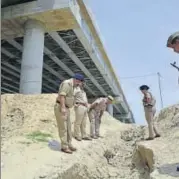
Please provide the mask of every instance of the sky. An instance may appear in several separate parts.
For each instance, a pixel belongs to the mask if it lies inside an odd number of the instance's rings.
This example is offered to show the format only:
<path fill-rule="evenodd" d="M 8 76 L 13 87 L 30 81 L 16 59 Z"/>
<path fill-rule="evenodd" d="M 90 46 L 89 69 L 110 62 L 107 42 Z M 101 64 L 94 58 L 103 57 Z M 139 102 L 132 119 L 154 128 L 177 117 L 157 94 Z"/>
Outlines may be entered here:
<path fill-rule="evenodd" d="M 92 12 L 100 31 L 100 35 L 103 42 L 109 58 L 118 77 L 125 95 L 133 113 L 137 124 L 146 124 L 141 100 L 143 96 L 138 89 L 140 85 L 145 84 L 149 85 L 153 94 L 157 100 L 157 111 L 159 112 L 162 106 L 161 104 L 157 73 L 158 71 L 161 75 L 161 83 L 163 106 L 166 107 L 178 103 L 179 101 L 178 71 L 169 64 L 175 61 L 179 64 L 179 54 L 174 53 L 171 49 L 166 48 L 166 42 L 169 35 L 175 31 L 179 30 L 178 15 L 179 0 L 136 0 L 135 1 L 131 0 L 85 0 L 85 3 L 88 5 Z M 152 76 L 136 78 L 129 78 L 132 77 L 150 75 L 151 73 Z"/>

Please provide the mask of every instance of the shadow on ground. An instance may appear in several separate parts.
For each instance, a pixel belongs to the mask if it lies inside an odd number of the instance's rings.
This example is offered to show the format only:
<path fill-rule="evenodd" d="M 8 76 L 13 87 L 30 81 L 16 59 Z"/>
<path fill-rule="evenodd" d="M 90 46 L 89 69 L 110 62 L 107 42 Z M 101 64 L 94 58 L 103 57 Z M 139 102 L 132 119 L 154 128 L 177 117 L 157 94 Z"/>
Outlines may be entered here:
<path fill-rule="evenodd" d="M 179 175 L 179 171 L 177 171 L 177 167 L 179 167 L 179 163 L 175 163 L 173 164 L 165 164 L 160 167 L 159 166 L 159 170 L 158 168 L 160 174 L 163 174 L 175 177 L 177 177 L 178 179 Z"/>
<path fill-rule="evenodd" d="M 56 151 L 61 151 L 61 144 L 56 140 L 52 140 L 48 142 L 48 146 L 51 150 Z"/>

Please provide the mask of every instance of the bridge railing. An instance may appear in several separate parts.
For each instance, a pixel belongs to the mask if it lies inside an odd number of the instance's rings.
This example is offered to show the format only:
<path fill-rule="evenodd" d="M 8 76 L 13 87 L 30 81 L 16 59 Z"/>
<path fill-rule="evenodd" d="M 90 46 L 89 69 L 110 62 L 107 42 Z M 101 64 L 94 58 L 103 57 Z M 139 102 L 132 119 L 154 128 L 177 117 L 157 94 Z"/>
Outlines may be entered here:
<path fill-rule="evenodd" d="M 83 30 L 86 35 L 87 38 L 91 44 L 93 50 L 97 57 L 97 59 L 101 65 L 102 68 L 106 76 L 107 75 L 109 79 L 109 82 L 115 91 L 113 92 L 116 93 L 118 95 L 122 95 L 122 93 L 118 88 L 114 79 L 114 78 L 111 73 L 106 64 L 98 47 L 97 46 L 92 34 L 91 33 L 88 26 L 85 21 L 86 20 L 82 19 L 82 26 Z M 121 102 L 121 103 L 125 110 L 129 112 L 130 110 L 129 108 L 128 110 L 128 105 L 127 107 L 123 99 Z M 122 96 L 121 96 L 122 98 L 124 97 Z"/>
<path fill-rule="evenodd" d="M 94 52 L 100 65 L 100 66 L 104 73 L 103 75 L 107 76 L 110 84 L 110 86 L 112 86 L 114 92 L 117 95 L 121 94 L 121 91 L 119 91 L 118 87 L 117 87 L 115 79 L 112 74 L 105 62 L 100 51 L 92 34 L 86 22 L 78 7 L 78 3 L 77 0 L 69 0 L 69 3 L 73 6 L 71 7 L 76 7 L 71 10 L 74 11 L 74 14 L 78 14 L 77 17 L 76 17 L 85 35 L 92 47 L 92 52 Z M 77 12 L 78 10 L 78 13 Z"/>
<path fill-rule="evenodd" d="M 117 83 L 117 82 L 112 74 L 110 70 L 106 64 L 102 56 L 102 54 L 98 47 L 94 38 L 90 30 L 88 25 L 83 17 L 83 16 L 80 11 L 78 4 L 76 0 L 69 0 L 69 2 L 73 5 L 71 6 L 76 8 L 72 8 L 72 13 L 74 10 L 74 14 L 76 15 L 77 20 L 83 31 L 86 37 L 91 45 L 92 49 L 92 53 L 96 53 L 95 54 L 99 63 L 101 69 L 102 69 L 104 73 L 103 75 L 107 76 L 110 84 L 108 85 L 112 86 L 112 88 L 114 92 L 117 96 L 120 95 L 118 96 L 124 97 L 122 92 L 121 89 L 118 88 Z M 125 100 L 121 103 L 124 108 L 127 114 L 130 110 L 130 109 L 128 105 L 127 105 Z"/>
<path fill-rule="evenodd" d="M 92 34 L 90 31 L 88 26 L 84 19 L 83 18 L 81 22 L 82 28 L 84 32 L 92 47 L 93 52 L 94 52 L 97 57 L 97 59 L 101 66 L 105 74 L 106 75 L 107 75 L 109 79 L 109 83 L 111 83 L 111 87 L 112 85 L 115 90 L 115 93 L 120 93 L 117 91 L 119 91 L 117 87 L 116 83 L 113 76 L 108 68 L 108 67 L 105 62 L 99 49 L 98 46 L 97 46 Z"/>

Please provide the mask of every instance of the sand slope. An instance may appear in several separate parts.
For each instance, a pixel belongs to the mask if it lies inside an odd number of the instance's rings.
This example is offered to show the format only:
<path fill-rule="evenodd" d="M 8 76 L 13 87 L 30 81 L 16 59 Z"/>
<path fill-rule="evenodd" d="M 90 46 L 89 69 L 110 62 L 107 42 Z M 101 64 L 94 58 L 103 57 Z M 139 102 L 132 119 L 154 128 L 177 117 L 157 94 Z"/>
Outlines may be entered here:
<path fill-rule="evenodd" d="M 79 142 L 73 139 L 74 146 L 79 150 L 71 155 L 68 155 L 51 149 L 48 145 L 48 141 L 55 140 L 59 141 L 53 109 L 56 94 L 28 95 L 22 95 L 16 94 L 14 95 L 1 95 L 2 100 L 1 103 L 2 107 L 1 116 L 1 127 L 2 147 L 1 151 L 2 163 L 1 170 L 3 179 L 37 179 L 41 178 L 50 179 L 108 179 L 118 179 L 122 178 L 131 179 L 143 179 L 151 177 L 154 179 L 163 178 L 161 179 L 175 178 L 176 172 L 172 176 L 170 168 L 176 168 L 169 166 L 165 167 L 166 163 L 174 165 L 179 161 L 179 105 L 176 105 L 162 111 L 156 119 L 162 135 L 162 137 L 151 141 L 142 141 L 146 134 L 146 130 L 143 126 L 139 126 L 130 124 L 124 124 L 113 118 L 106 112 L 102 119 L 101 134 L 105 137 L 96 140 Z M 42 133 L 47 136 L 41 142 L 32 137 L 36 136 L 33 132 Z M 72 124 L 74 120 L 74 112 L 72 108 Z M 152 160 L 146 160 L 147 156 L 152 156 Z M 88 133 L 89 131 L 89 122 L 88 124 Z M 141 153 L 145 153 L 143 157 Z M 151 163 L 151 170 L 149 164 L 149 163 Z"/>

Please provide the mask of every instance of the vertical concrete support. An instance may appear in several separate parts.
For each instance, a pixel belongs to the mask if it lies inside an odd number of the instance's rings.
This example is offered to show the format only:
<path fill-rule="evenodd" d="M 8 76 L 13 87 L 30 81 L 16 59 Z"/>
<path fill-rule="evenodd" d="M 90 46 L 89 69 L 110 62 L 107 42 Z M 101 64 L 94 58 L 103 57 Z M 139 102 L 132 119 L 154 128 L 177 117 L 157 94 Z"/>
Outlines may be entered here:
<path fill-rule="evenodd" d="M 25 25 L 25 33 L 23 45 L 23 50 L 21 68 L 20 87 L 20 93 L 25 94 L 40 94 L 42 89 L 42 80 L 43 60 L 44 38 L 44 28 L 42 24 L 38 21 L 34 20 L 28 20 Z"/>
<path fill-rule="evenodd" d="M 112 104 L 108 104 L 107 106 L 107 110 L 110 115 L 113 116 L 113 105 Z"/>
<path fill-rule="evenodd" d="M 121 122 L 126 123 L 126 120 L 123 118 L 122 117 Z"/>

